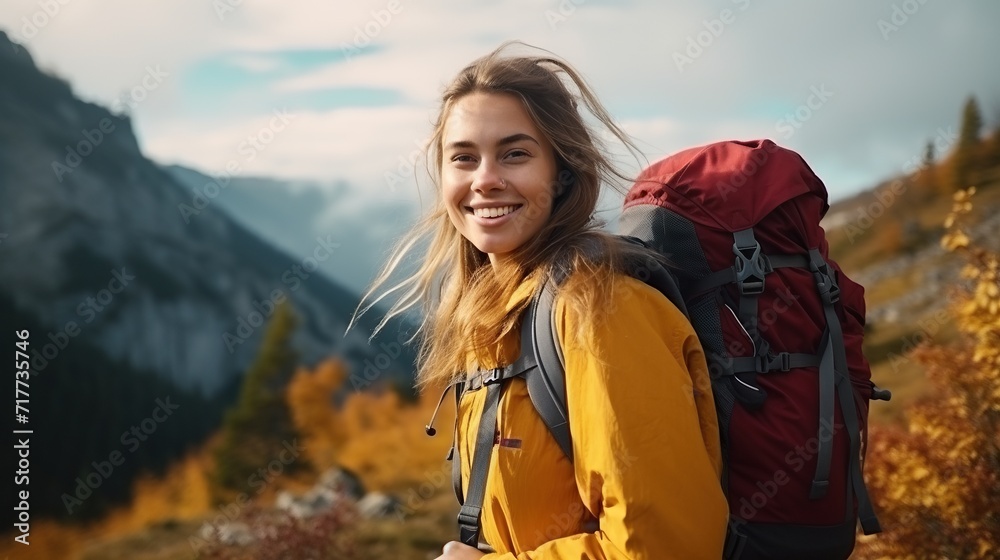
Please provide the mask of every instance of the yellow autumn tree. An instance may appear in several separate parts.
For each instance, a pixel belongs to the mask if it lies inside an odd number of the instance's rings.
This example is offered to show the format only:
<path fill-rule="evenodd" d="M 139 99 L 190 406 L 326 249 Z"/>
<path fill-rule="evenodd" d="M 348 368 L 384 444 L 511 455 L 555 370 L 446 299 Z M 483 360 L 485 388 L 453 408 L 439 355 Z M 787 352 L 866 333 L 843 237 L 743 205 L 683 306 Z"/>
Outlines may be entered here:
<path fill-rule="evenodd" d="M 317 470 L 322 471 L 336 464 L 337 452 L 345 437 L 344 431 L 337 419 L 337 414 L 333 402 L 336 392 L 340 390 L 346 377 L 346 368 L 340 360 L 330 358 L 320 363 L 311 371 L 302 367 L 298 368 L 288 386 L 286 395 L 293 422 L 298 433 L 303 434 L 305 451 L 311 463 Z"/>
<path fill-rule="evenodd" d="M 962 275 L 970 290 L 957 296 L 953 311 L 959 331 L 964 335 L 959 342 L 947 347 L 928 345 L 918 348 L 911 357 L 926 365 L 934 396 L 908 410 L 905 428 L 883 428 L 872 431 L 867 468 L 869 483 L 885 533 L 873 538 L 863 539 L 858 550 L 858 558 L 947 558 L 980 559 L 995 558 L 1000 547 L 1000 284 L 1000 256 L 975 244 L 968 225 L 974 188 L 955 193 L 952 212 L 947 216 L 943 248 L 966 259 Z"/>

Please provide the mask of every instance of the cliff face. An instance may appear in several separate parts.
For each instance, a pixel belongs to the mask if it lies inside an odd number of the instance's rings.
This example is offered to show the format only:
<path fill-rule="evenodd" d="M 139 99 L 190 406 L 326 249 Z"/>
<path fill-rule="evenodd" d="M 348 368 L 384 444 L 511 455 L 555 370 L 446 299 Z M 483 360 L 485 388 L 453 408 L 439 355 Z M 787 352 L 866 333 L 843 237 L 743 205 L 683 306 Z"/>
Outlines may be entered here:
<path fill-rule="evenodd" d="M 289 297 L 302 320 L 295 341 L 306 363 L 331 354 L 343 355 L 357 375 L 378 358 L 380 373 L 405 385 L 411 384 L 413 354 L 403 347 L 387 366 L 383 346 L 394 348 L 399 330 L 391 327 L 385 338 L 368 344 L 370 322 L 344 336 L 347 321 L 359 297 L 315 272 L 315 260 L 289 257 L 230 218 L 219 205 L 210 205 L 189 221 L 184 219 L 182 205 L 191 204 L 191 191 L 140 152 L 128 117 L 76 99 L 67 83 L 39 72 L 25 49 L 16 49 L 0 31 L 0 288 L 18 308 L 51 330 L 35 334 L 35 368 L 45 361 L 44 344 L 52 344 L 48 354 L 58 354 L 60 342 L 84 339 L 119 363 L 155 374 L 183 388 L 212 396 L 242 373 L 253 357 L 274 301 Z M 318 238 L 313 253 L 319 260 L 343 248 L 337 240 Z"/>

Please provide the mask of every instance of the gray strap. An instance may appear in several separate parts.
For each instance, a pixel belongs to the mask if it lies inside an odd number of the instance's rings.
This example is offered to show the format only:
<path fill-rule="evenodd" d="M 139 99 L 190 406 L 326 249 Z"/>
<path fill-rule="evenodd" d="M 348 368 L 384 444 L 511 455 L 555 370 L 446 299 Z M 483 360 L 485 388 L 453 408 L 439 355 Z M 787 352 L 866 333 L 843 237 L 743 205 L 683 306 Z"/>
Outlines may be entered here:
<path fill-rule="evenodd" d="M 842 328 L 833 304 L 839 300 L 839 289 L 834 274 L 817 249 L 811 249 L 810 260 L 817 265 L 814 273 L 824 305 L 824 309 L 832 342 L 834 362 L 837 376 L 836 383 L 840 405 L 850 443 L 849 483 L 858 501 L 858 517 L 865 535 L 882 532 L 863 478 L 860 461 L 861 447 L 861 432 L 847 360 Z M 847 500 L 847 519 L 851 519 L 854 513 L 852 500 Z"/>
<path fill-rule="evenodd" d="M 850 441 L 850 449 L 851 455 L 849 473 L 849 483 L 858 502 L 858 517 L 864 534 L 869 535 L 881 532 L 881 528 L 875 512 L 863 478 L 860 461 L 860 430 L 853 390 L 848 379 L 843 379 L 838 383 L 838 395 Z M 847 499 L 847 519 L 852 519 L 854 514 L 852 500 Z"/>
<path fill-rule="evenodd" d="M 822 357 L 820 362 L 818 382 L 819 388 L 819 419 L 817 431 L 817 437 L 819 444 L 816 471 L 813 478 L 809 496 L 812 500 L 820 499 L 826 495 L 829 485 L 829 476 L 832 459 L 832 443 L 834 391 L 836 380 L 834 349 L 835 341 L 828 327 L 825 332 L 820 351 Z M 824 428 L 832 432 L 828 435 L 823 434 Z"/>
<path fill-rule="evenodd" d="M 736 282 L 736 271 L 734 266 L 710 273 L 695 283 L 691 290 L 692 297 L 696 297 L 715 288 Z M 764 272 L 768 273 L 781 268 L 809 268 L 809 260 L 807 256 L 795 254 L 761 254 L 764 265 Z"/>
<path fill-rule="evenodd" d="M 749 372 L 764 373 L 775 371 L 787 372 L 792 369 L 818 367 L 821 362 L 821 356 L 814 354 L 781 352 L 772 356 L 744 357 L 731 358 L 733 373 Z"/>
<path fill-rule="evenodd" d="M 456 399 L 455 412 L 455 427 L 453 433 L 453 444 L 446 459 L 452 462 L 452 480 L 453 488 L 459 504 L 464 504 L 464 497 L 463 493 L 460 455 L 458 447 L 458 432 L 459 410 L 465 386 L 464 382 L 457 382 L 455 385 L 455 395 Z"/>
<path fill-rule="evenodd" d="M 735 282 L 737 283 L 739 299 L 737 316 L 755 346 L 754 359 L 769 354 L 768 344 L 761 338 L 757 328 L 758 318 L 758 296 L 764 291 L 766 273 L 761 256 L 761 247 L 754 237 L 753 228 L 733 232 L 734 242 L 733 249 L 738 263 Z M 756 409 L 763 405 L 767 394 L 757 381 L 757 373 L 755 367 L 754 370 L 739 372 L 731 381 L 737 399 L 750 409 Z"/>
<path fill-rule="evenodd" d="M 503 385 L 499 383 L 489 384 L 477 436 L 471 469 L 468 493 L 458 516 L 460 542 L 472 547 L 478 547 L 481 530 L 481 516 L 492 451 L 494 445 L 500 396 Z"/>
<path fill-rule="evenodd" d="M 555 280 L 549 280 L 544 285 L 538 296 L 530 304 L 526 314 L 526 322 L 522 322 L 521 335 L 522 355 L 527 354 L 530 347 L 538 367 L 526 373 L 525 378 L 530 398 L 534 407 L 543 420 L 567 458 L 572 462 L 573 458 L 572 440 L 569 428 L 566 406 L 565 366 L 561 348 L 558 342 L 554 318 Z"/>

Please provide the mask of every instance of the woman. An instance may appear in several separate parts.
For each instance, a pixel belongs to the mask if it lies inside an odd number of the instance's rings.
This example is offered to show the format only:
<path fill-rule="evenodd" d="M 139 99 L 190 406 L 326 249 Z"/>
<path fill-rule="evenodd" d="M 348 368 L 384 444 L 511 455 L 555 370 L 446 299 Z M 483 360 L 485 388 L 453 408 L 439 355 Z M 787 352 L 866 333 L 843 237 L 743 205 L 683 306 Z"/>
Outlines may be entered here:
<path fill-rule="evenodd" d="M 618 271 L 625 258 L 643 250 L 599 230 L 594 216 L 601 185 L 621 178 L 578 111 L 581 104 L 635 153 L 625 134 L 617 127 L 576 71 L 556 58 L 505 56 L 506 44 L 463 70 L 445 91 L 431 146 L 438 193 L 437 205 L 376 281 L 376 290 L 423 233 L 433 237 L 418 273 L 395 288 L 405 291 L 390 317 L 422 302 L 425 312 L 418 383 L 439 385 L 465 379 L 466 374 L 509 364 L 518 357 L 520 318 L 541 282 L 557 266 L 570 271 L 556 298 L 556 324 L 566 366 L 568 414 L 575 458 L 568 461 L 532 406 L 522 378 L 504 382 L 481 519 L 482 537 L 496 552 L 487 554 L 457 542 L 448 543 L 439 559 L 567 559 L 571 558 L 686 559 L 721 557 L 728 512 L 720 483 L 721 461 L 714 407 L 708 388 L 706 361 L 694 332 L 682 313 L 655 289 Z M 486 391 L 467 391 L 460 404 L 456 435 L 465 492 Z M 578 91 L 574 96 L 561 76 Z"/>

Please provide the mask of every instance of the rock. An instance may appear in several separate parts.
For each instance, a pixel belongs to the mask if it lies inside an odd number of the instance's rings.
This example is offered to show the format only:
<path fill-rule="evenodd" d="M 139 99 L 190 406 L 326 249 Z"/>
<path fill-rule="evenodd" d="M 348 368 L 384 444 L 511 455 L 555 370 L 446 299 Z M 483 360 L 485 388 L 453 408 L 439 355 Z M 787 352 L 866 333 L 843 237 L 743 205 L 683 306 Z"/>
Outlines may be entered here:
<path fill-rule="evenodd" d="M 357 505 L 358 511 L 361 516 L 368 519 L 375 518 L 386 518 L 398 514 L 401 510 L 401 503 L 397 498 L 378 492 L 371 492 L 362 498 Z"/>
<path fill-rule="evenodd" d="M 365 496 L 366 492 L 364 487 L 359 478 L 354 473 L 347 469 L 341 468 L 331 468 L 324 472 L 321 476 L 316 486 L 330 489 L 336 493 L 347 497 L 355 501 L 360 500 Z"/>
<path fill-rule="evenodd" d="M 219 525 L 214 525 L 210 523 L 203 524 L 200 530 L 200 535 L 203 539 L 208 540 L 214 539 L 223 544 L 244 546 L 251 543 L 255 540 L 247 524 L 240 522 L 227 522 Z"/>
<path fill-rule="evenodd" d="M 295 502 L 295 496 L 285 489 L 277 493 L 275 503 L 275 507 L 278 509 L 288 511 Z"/>

